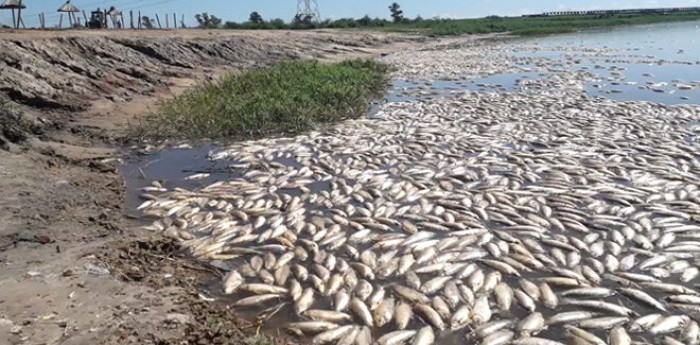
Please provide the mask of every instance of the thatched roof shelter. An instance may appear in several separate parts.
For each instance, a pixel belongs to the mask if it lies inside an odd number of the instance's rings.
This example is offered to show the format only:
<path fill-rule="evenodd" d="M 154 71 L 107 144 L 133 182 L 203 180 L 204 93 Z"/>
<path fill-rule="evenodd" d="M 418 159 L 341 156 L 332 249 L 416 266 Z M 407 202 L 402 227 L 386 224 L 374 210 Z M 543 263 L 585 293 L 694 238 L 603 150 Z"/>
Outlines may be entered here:
<path fill-rule="evenodd" d="M 18 29 L 21 24 L 24 28 L 24 23 L 21 16 L 22 9 L 26 9 L 26 5 L 20 0 L 4 0 L 0 6 L 0 10 L 11 10 L 12 12 L 13 28 Z M 15 15 L 15 11 L 17 11 L 17 16 Z"/>
<path fill-rule="evenodd" d="M 0 9 L 25 9 L 26 5 L 20 2 L 20 0 L 5 0 L 0 5 Z"/>
<path fill-rule="evenodd" d="M 56 11 L 61 13 L 61 16 L 59 20 L 59 28 L 62 28 L 63 20 L 63 13 L 67 13 L 69 22 L 71 28 L 78 24 L 78 21 L 75 14 L 80 12 L 80 9 L 73 5 L 70 0 L 68 0 Z"/>
<path fill-rule="evenodd" d="M 57 12 L 68 13 L 79 13 L 80 11 L 76 6 L 72 4 L 70 0 L 69 0 L 57 10 Z"/>

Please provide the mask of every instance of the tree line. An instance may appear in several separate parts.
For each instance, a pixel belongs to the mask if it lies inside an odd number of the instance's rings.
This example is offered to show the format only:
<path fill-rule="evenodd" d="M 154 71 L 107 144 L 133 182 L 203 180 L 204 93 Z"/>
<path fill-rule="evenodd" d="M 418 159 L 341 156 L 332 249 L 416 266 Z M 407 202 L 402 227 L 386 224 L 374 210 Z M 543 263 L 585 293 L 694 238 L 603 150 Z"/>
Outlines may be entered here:
<path fill-rule="evenodd" d="M 329 19 L 319 22 L 314 22 L 310 16 L 296 15 L 290 22 L 286 22 L 281 18 L 266 20 L 259 11 L 251 12 L 247 21 L 243 22 L 225 21 L 213 15 L 205 13 L 195 15 L 199 28 L 208 29 L 302 29 L 329 28 L 350 28 L 373 27 L 381 27 L 393 24 L 411 24 L 423 21 L 420 16 L 412 19 L 406 18 L 399 4 L 395 2 L 389 6 L 391 20 L 379 18 L 372 18 L 367 15 L 359 19 L 351 18 L 342 18 L 334 20 Z"/>

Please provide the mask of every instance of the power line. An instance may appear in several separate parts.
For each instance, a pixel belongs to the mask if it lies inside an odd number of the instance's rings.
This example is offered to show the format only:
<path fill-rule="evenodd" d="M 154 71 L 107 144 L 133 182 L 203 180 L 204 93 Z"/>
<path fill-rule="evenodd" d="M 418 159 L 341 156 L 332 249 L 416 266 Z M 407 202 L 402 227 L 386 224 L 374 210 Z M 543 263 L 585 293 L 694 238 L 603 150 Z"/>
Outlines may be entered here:
<path fill-rule="evenodd" d="M 301 19 L 308 20 L 312 22 L 319 22 L 321 18 L 319 9 L 318 4 L 316 0 L 298 0 L 297 7 L 297 12 L 296 17 Z"/>

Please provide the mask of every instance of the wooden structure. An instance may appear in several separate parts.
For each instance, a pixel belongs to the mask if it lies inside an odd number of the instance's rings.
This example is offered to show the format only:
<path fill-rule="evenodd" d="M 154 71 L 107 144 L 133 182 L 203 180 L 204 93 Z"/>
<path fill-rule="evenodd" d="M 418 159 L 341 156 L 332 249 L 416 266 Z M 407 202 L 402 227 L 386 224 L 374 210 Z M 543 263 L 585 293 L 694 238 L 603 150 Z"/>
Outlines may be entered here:
<path fill-rule="evenodd" d="M 8 9 L 12 11 L 13 28 L 19 29 L 20 25 L 24 28 L 25 26 L 21 15 L 22 9 L 25 9 L 26 7 L 22 2 L 22 0 L 5 0 L 0 6 L 0 10 L 6 10 Z"/>
<path fill-rule="evenodd" d="M 76 13 L 82 12 L 78 8 L 71 3 L 71 0 L 67 0 L 65 4 L 57 10 L 61 13 L 59 21 L 59 29 L 62 28 L 63 16 L 64 13 L 67 13 L 70 26 L 72 29 L 75 23 L 79 23 L 76 17 Z"/>
<path fill-rule="evenodd" d="M 113 6 L 107 11 L 107 14 L 111 19 L 113 27 L 117 29 L 121 29 L 124 28 L 124 20 L 122 11 Z"/>

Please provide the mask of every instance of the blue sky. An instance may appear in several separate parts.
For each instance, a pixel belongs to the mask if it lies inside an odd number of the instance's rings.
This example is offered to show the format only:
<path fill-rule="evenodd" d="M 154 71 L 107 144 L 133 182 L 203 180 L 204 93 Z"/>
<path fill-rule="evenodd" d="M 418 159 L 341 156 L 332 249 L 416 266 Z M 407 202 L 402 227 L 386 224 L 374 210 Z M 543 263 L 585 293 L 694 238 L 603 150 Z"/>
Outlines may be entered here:
<path fill-rule="evenodd" d="M 406 15 L 412 17 L 419 15 L 428 18 L 436 16 L 454 18 L 483 17 L 489 15 L 517 15 L 547 11 L 560 10 L 654 7 L 700 6 L 700 0 L 542 0 L 398 0 Z M 296 11 L 296 0 L 118 0 L 73 0 L 73 4 L 87 12 L 98 6 L 107 7 L 113 4 L 124 10 L 141 10 L 143 14 L 152 15 L 157 12 L 161 14 L 177 12 L 179 18 L 183 13 L 189 26 L 194 23 L 193 15 L 202 12 L 212 13 L 226 20 L 245 21 L 251 11 L 259 11 L 265 19 L 276 18 L 291 19 Z M 387 8 L 392 1 L 376 0 L 317 0 L 323 18 L 358 17 L 366 15 L 384 17 L 389 15 Z M 52 26 L 58 23 L 58 15 L 55 11 L 65 0 L 23 0 L 29 6 L 25 11 L 25 23 L 30 26 L 37 25 L 38 13 L 46 12 L 47 25 Z M 0 22 L 6 24 L 11 22 L 10 11 L 1 11 Z"/>

